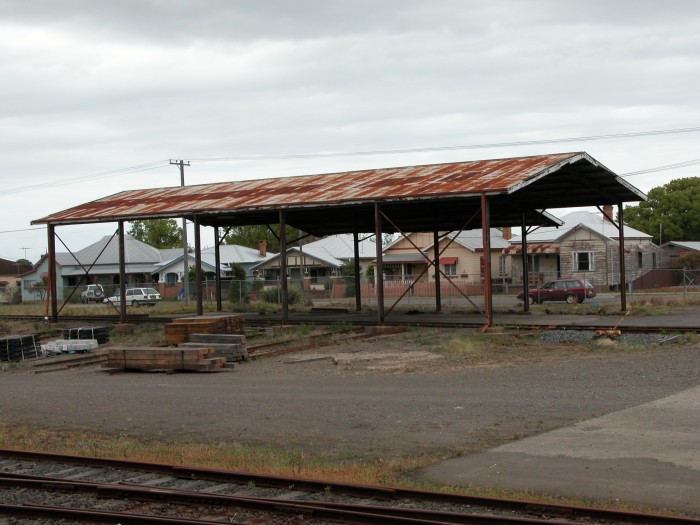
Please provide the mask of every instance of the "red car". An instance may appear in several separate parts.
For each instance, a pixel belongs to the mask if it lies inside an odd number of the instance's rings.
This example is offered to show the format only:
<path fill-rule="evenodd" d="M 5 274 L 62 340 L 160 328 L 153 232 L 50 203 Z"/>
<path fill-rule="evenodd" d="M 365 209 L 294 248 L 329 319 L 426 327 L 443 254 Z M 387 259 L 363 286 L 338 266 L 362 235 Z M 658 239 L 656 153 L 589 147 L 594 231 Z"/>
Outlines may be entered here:
<path fill-rule="evenodd" d="M 596 296 L 596 291 L 592 284 L 587 281 L 576 279 L 562 279 L 545 283 L 539 288 L 529 290 L 528 299 L 530 304 L 541 303 L 545 301 L 565 301 L 570 304 L 577 303 L 583 303 L 586 298 L 591 298 Z M 517 296 L 518 299 L 524 300 L 524 292 L 520 292 Z"/>

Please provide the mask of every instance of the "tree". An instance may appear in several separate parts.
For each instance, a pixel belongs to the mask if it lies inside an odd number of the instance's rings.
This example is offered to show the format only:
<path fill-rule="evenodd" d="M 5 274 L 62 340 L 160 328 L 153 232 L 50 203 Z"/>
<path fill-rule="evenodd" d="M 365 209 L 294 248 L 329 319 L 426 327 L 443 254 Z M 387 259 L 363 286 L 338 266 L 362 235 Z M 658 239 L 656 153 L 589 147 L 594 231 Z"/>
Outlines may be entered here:
<path fill-rule="evenodd" d="M 140 241 L 159 249 L 183 247 L 183 241 L 182 228 L 178 226 L 176 219 L 154 219 L 152 220 L 139 220 L 131 222 L 128 234 Z"/>
<path fill-rule="evenodd" d="M 642 202 L 637 206 L 632 206 L 625 208 L 625 224 L 652 235 L 656 243 L 675 240 L 680 241 L 700 241 L 700 176 L 681 179 L 676 179 L 663 186 L 657 187 L 649 191 L 647 201 Z"/>
<path fill-rule="evenodd" d="M 237 226 L 233 227 L 224 240 L 224 244 L 234 244 L 257 249 L 261 240 L 266 241 L 268 251 L 276 253 L 280 252 L 279 231 L 279 226 L 275 225 L 271 226 L 272 230 L 266 225 L 253 225 L 249 226 Z M 298 230 L 290 226 L 286 226 L 286 235 L 288 243 L 298 237 Z"/>
<path fill-rule="evenodd" d="M 15 260 L 15 264 L 23 266 L 26 266 L 33 267 L 33 265 L 29 260 L 22 258 L 21 258 L 16 261 Z"/>

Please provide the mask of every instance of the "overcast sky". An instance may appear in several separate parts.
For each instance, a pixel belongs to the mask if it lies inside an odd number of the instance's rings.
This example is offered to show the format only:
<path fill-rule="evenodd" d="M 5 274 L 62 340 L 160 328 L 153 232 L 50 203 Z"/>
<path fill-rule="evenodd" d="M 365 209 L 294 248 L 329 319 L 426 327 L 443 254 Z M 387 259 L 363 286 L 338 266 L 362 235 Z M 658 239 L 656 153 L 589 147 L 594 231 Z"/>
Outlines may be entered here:
<path fill-rule="evenodd" d="M 180 185 L 179 172 L 167 159 L 191 159 L 185 175 L 188 184 L 584 150 L 618 174 L 700 159 L 700 131 L 604 140 L 392 154 L 308 158 L 211 161 L 226 158 L 467 146 L 700 127 L 700 2 L 694 0 L 516 1 L 249 0 L 0 0 L 0 211 L 0 257 L 15 260 L 24 256 L 34 262 L 47 250 L 46 230 L 30 226 L 31 220 L 123 190 Z M 117 228 L 111 225 L 58 227 L 58 234 L 71 250 L 78 250 Z M 628 181 L 645 192 L 676 178 L 699 175 L 699 165 L 629 177 Z"/>

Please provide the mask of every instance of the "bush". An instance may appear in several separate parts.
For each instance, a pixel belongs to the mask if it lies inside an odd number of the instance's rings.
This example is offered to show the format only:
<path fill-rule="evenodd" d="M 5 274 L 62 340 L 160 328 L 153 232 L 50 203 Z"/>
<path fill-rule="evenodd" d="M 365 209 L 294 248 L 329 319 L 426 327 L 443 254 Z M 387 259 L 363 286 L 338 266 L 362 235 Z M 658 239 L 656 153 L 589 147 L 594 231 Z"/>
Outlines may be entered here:
<path fill-rule="evenodd" d="M 244 269 L 237 263 L 231 263 L 231 273 L 232 279 L 229 283 L 229 298 L 232 303 L 237 304 L 246 304 L 249 300 L 249 285 L 246 281 L 246 274 Z"/>
<path fill-rule="evenodd" d="M 229 282 L 229 299 L 231 303 L 238 304 L 244 304 L 248 303 L 249 299 L 249 294 L 248 283 L 244 281 L 233 280 Z"/>
<path fill-rule="evenodd" d="M 354 260 L 348 260 L 344 261 L 340 268 L 340 273 L 346 286 L 344 296 L 347 298 L 355 296 L 355 267 Z M 360 270 L 360 277 L 362 275 Z"/>
<path fill-rule="evenodd" d="M 279 298 L 281 292 L 279 287 L 273 287 L 264 290 L 262 296 L 263 301 L 267 303 L 274 303 L 276 304 L 280 302 Z M 298 304 L 301 300 L 301 293 L 299 289 L 295 287 L 289 286 L 287 292 L 287 304 Z"/>
<path fill-rule="evenodd" d="M 356 288 L 355 284 L 354 279 L 350 282 L 346 281 L 346 287 L 344 295 L 344 297 L 348 298 L 355 297 L 356 292 Z"/>

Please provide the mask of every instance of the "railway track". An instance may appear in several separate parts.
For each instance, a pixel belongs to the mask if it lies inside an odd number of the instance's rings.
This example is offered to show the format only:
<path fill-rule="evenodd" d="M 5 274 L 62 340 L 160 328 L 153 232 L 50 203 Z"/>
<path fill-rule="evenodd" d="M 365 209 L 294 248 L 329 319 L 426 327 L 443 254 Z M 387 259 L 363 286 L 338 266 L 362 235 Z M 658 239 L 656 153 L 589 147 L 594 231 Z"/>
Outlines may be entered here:
<path fill-rule="evenodd" d="M 0 450 L 0 514 L 2 523 L 64 523 L 81 522 L 135 524 L 169 523 L 180 524 L 228 523 L 232 524 L 321 525 L 330 523 L 375 524 L 517 524 L 572 523 L 636 523 L 674 525 L 700 524 L 699 519 L 621 512 L 591 508 L 543 504 L 524 501 L 476 497 L 389 487 L 350 484 L 162 464 L 6 450 Z"/>
<path fill-rule="evenodd" d="M 619 318 L 611 317 L 611 321 L 608 325 L 596 324 L 586 324 L 528 323 L 525 319 L 519 323 L 497 322 L 493 326 L 507 330 L 540 331 L 564 329 L 582 331 L 594 331 L 602 329 L 615 329 L 623 333 L 672 333 L 685 332 L 700 333 L 700 324 L 695 326 L 655 325 L 648 326 L 632 325 L 618 322 Z M 386 326 L 417 326 L 429 328 L 483 328 L 483 318 L 472 321 L 465 321 L 458 316 L 454 318 L 437 321 L 433 319 L 390 319 L 386 321 Z M 342 322 L 349 325 L 360 326 L 376 326 L 376 320 L 367 318 L 355 318 L 351 316 L 334 319 L 326 317 L 313 318 L 308 316 L 296 319 L 292 316 L 286 323 L 291 325 L 314 323 L 320 325 Z M 61 316 L 60 320 L 64 322 L 87 323 L 118 323 L 120 319 L 116 316 L 87 316 Z M 127 323 L 160 323 L 165 324 L 173 321 L 174 317 L 170 316 L 151 316 L 145 314 L 127 316 Z M 263 326 L 276 325 L 280 323 L 280 319 L 275 316 L 250 315 L 246 319 L 246 324 L 252 326 Z M 22 315 L 5 315 L 0 315 L 0 319 L 5 320 L 40 322 L 44 322 L 44 316 Z"/>

